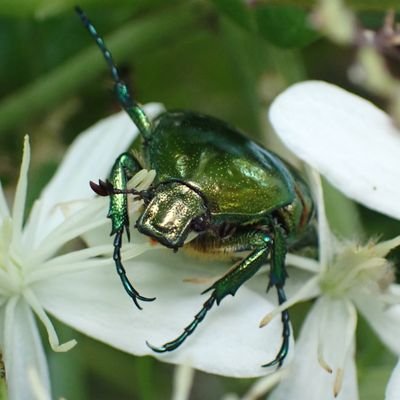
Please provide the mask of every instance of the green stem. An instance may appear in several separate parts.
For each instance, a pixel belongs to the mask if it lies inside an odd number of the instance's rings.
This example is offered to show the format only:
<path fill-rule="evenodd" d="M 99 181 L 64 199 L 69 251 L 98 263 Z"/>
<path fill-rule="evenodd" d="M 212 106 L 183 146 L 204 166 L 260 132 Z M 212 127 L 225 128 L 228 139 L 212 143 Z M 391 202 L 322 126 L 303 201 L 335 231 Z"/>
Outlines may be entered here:
<path fill-rule="evenodd" d="M 258 76 L 263 59 L 258 55 L 263 53 L 258 45 L 259 38 L 255 35 L 251 35 L 225 18 L 221 18 L 221 27 L 223 43 L 226 50 L 231 61 L 232 68 L 234 68 L 237 79 L 240 92 L 241 103 L 243 104 L 242 112 L 247 116 L 247 120 L 249 124 L 249 132 L 251 132 L 253 139 L 262 140 L 263 133 L 260 122 L 260 101 L 257 90 Z M 258 54 L 253 54 L 258 51 Z"/>
<path fill-rule="evenodd" d="M 137 381 L 137 392 L 139 400 L 155 400 L 161 393 L 161 391 L 154 387 L 154 379 L 157 373 L 155 360 L 150 357 L 135 357 L 133 361 L 134 365 L 136 381 Z"/>
<path fill-rule="evenodd" d="M 342 237 L 350 239 L 362 239 L 364 235 L 364 231 L 356 203 L 346 197 L 340 192 L 323 179 L 323 184 L 325 204 L 327 214 L 330 225 L 334 233 Z"/>
<path fill-rule="evenodd" d="M 307 78 L 303 60 L 299 50 L 297 49 L 292 49 L 288 50 L 286 49 L 278 48 L 272 45 L 268 45 L 268 53 L 275 70 L 284 80 L 285 86 L 288 86 L 297 82 L 305 80 Z"/>
<path fill-rule="evenodd" d="M 100 53 L 93 43 L 88 49 L 83 51 L 50 73 L 16 93 L 11 95 L 0 103 L 0 135 L 6 135 L 8 130 L 41 113 L 49 110 L 74 93 L 81 87 L 96 80 L 107 67 Z M 115 58 L 123 62 L 143 48 L 159 47 L 164 44 L 170 43 L 185 32 L 192 31 L 195 18 L 187 7 L 170 11 L 135 22 L 128 23 L 106 38 L 107 45 L 112 49 Z M 87 34 L 82 27 L 82 36 Z"/>

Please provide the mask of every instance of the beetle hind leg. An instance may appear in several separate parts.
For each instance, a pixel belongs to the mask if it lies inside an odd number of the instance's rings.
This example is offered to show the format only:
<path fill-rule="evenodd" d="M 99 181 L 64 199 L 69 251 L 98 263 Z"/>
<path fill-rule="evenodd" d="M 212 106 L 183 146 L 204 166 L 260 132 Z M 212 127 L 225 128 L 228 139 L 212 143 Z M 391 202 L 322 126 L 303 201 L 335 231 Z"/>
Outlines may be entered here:
<path fill-rule="evenodd" d="M 222 300 L 229 294 L 233 296 L 242 284 L 252 277 L 266 261 L 270 249 L 271 243 L 269 236 L 262 232 L 257 231 L 253 232 L 248 232 L 240 237 L 250 240 L 253 251 L 246 257 L 219 279 L 210 287 L 203 292 L 204 293 L 211 291 L 211 295 L 203 305 L 202 309 L 197 313 L 191 323 L 185 327 L 182 334 L 175 339 L 159 347 L 155 347 L 146 341 L 147 345 L 154 351 L 160 353 L 172 351 L 179 347 L 195 330 L 215 303 L 219 305 Z M 236 242 L 237 238 L 232 237 L 228 241 Z M 246 240 L 246 248 L 249 244 Z"/>
<path fill-rule="evenodd" d="M 159 347 L 153 346 L 147 340 L 146 342 L 147 346 L 151 348 L 154 351 L 160 353 L 172 351 L 179 347 L 186 339 L 190 335 L 192 334 L 198 325 L 205 317 L 208 312 L 214 304 L 216 300 L 214 296 L 210 296 L 207 300 L 203 305 L 202 309 L 196 314 L 193 320 L 189 325 L 185 327 L 183 333 L 177 338 Z"/>

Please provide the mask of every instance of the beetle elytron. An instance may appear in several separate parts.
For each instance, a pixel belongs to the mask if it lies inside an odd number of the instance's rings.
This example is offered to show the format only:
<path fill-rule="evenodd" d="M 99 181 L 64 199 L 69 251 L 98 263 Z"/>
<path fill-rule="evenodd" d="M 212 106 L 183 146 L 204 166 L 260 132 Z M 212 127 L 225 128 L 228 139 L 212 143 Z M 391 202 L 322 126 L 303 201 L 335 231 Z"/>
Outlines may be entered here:
<path fill-rule="evenodd" d="M 111 55 L 95 28 L 82 11 L 76 8 L 83 23 L 97 43 L 111 71 L 118 100 L 139 130 L 142 140 L 141 155 L 144 162 L 140 162 L 129 152 L 120 155 L 112 168 L 109 182 L 91 183 L 91 187 L 97 194 L 110 197 L 109 217 L 112 222 L 112 234 L 114 238 L 114 261 L 123 286 L 136 305 L 140 309 L 139 301 L 151 301 L 155 299 L 142 296 L 129 281 L 121 261 L 121 247 L 123 231 L 129 236 L 129 220 L 127 206 L 127 196 L 131 194 L 144 201 L 144 208 L 135 225 L 139 232 L 176 251 L 183 246 L 212 255 L 225 254 L 236 256 L 244 251 L 241 261 L 204 292 L 212 293 L 201 309 L 179 337 L 159 347 L 149 346 L 156 352 L 172 351 L 182 344 L 194 331 L 215 303 L 219 305 L 225 296 L 232 295 L 269 260 L 270 266 L 268 289 L 275 286 L 280 304 L 286 300 L 284 286 L 287 275 L 284 262 L 288 248 L 298 243 L 307 230 L 314 213 L 313 203 L 308 189 L 295 170 L 280 159 L 223 122 L 211 117 L 192 112 L 165 112 L 152 123 L 132 97 L 125 83 L 121 80 Z M 155 180 L 147 190 L 139 191 L 127 189 L 127 180 L 143 168 L 156 170 Z M 263 366 L 281 365 L 288 352 L 290 332 L 289 314 L 286 309 L 281 316 L 283 326 L 281 346 L 274 360 Z M 190 232 L 198 233 L 196 239 L 184 244 Z"/>

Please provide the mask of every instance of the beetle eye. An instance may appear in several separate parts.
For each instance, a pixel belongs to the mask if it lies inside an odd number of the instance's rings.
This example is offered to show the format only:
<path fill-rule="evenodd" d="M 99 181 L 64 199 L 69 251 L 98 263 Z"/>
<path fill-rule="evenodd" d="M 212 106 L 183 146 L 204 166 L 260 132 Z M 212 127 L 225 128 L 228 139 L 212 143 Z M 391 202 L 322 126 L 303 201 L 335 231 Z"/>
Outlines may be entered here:
<path fill-rule="evenodd" d="M 142 190 L 140 193 L 140 199 L 142 199 L 144 203 L 145 207 L 146 206 L 150 203 L 151 200 L 154 196 L 154 191 L 149 188 L 146 190 Z"/>

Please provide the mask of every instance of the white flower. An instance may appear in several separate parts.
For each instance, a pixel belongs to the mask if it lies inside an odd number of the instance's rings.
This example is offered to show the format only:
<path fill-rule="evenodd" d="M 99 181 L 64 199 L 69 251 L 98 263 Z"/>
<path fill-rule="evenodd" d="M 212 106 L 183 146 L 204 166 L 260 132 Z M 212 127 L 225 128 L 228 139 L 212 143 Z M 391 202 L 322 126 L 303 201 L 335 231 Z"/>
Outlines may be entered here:
<path fill-rule="evenodd" d="M 109 167 L 116 155 L 129 145 L 135 133 L 127 116 L 121 115 L 109 119 L 99 124 L 80 137 L 71 148 L 62 166 L 34 205 L 27 222 L 23 221 L 28 182 L 27 178 L 30 156 L 29 138 L 25 137 L 22 164 L 12 209 L 8 208 L 3 191 L 0 185 L 0 341 L 5 367 L 9 400 L 51 399 L 51 393 L 47 365 L 34 315 L 42 323 L 47 332 L 50 345 L 54 351 L 67 351 L 77 343 L 73 339 L 61 345 L 52 323 L 46 313 L 48 308 L 42 298 L 48 299 L 48 292 L 54 289 L 53 283 L 62 280 L 67 275 L 73 275 L 79 271 L 113 265 L 110 259 L 100 259 L 96 256 L 109 253 L 112 249 L 111 245 L 94 247 L 59 255 L 55 254 L 69 241 L 107 222 L 103 215 L 104 199 L 93 199 L 83 207 L 77 207 L 71 218 L 64 220 L 62 207 L 56 203 L 93 197 L 87 182 L 99 176 L 106 176 Z M 66 292 L 61 288 L 56 288 L 60 307 L 69 302 L 70 291 Z M 160 107 L 154 107 L 149 110 L 152 114 L 159 111 Z M 80 296 L 79 290 L 72 288 L 76 299 Z M 70 312 L 79 313 L 79 307 Z M 109 128 L 117 130 L 110 132 L 106 139 Z"/>
<path fill-rule="evenodd" d="M 333 236 L 326 219 L 321 186 L 317 173 L 311 173 L 311 182 L 318 207 L 319 262 L 294 256 L 288 256 L 288 263 L 313 271 L 302 287 L 283 307 L 311 298 L 317 298 L 302 328 L 296 348 L 294 360 L 287 377 L 270 396 L 272 400 L 306 399 L 311 400 L 329 399 L 354 400 L 358 398 L 354 357 L 357 310 L 362 314 L 381 339 L 395 354 L 400 355 L 400 286 L 394 283 L 394 272 L 385 257 L 391 249 L 400 245 L 400 237 L 381 243 L 370 242 L 363 246 L 349 242 L 342 242 Z M 333 184 L 350 197 L 376 210 L 396 218 L 400 218 L 400 210 L 398 206 L 400 167 L 397 159 L 400 152 L 400 132 L 393 127 L 389 117 L 370 103 L 341 89 L 323 82 L 307 82 L 293 86 L 276 99 L 270 110 L 270 119 L 276 131 L 287 146 L 299 157 L 323 174 Z M 386 400 L 394 400 L 396 390 L 389 385 Z M 399 368 L 396 369 L 391 380 L 398 390 Z M 279 307 L 262 321 L 266 324 L 282 307 Z"/>

